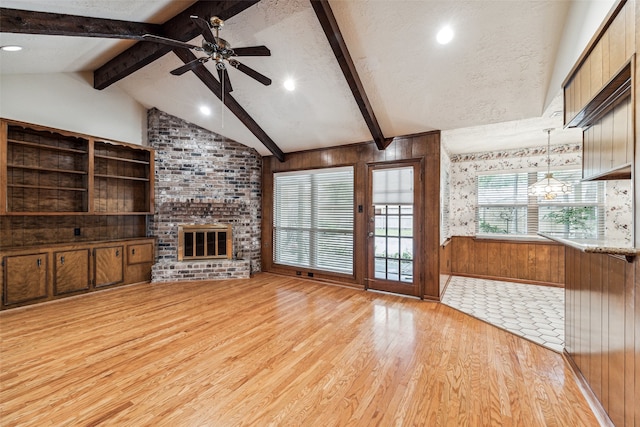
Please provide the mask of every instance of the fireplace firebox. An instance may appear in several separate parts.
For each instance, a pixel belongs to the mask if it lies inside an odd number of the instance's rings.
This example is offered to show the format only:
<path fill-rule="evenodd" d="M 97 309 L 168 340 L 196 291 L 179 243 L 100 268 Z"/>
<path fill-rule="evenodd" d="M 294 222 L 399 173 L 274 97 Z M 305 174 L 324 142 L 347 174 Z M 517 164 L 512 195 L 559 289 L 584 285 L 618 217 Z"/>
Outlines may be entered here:
<path fill-rule="evenodd" d="M 225 224 L 217 224 L 203 225 L 191 224 L 191 225 L 178 225 L 178 261 L 188 260 L 211 259 L 232 259 L 232 226 Z"/>

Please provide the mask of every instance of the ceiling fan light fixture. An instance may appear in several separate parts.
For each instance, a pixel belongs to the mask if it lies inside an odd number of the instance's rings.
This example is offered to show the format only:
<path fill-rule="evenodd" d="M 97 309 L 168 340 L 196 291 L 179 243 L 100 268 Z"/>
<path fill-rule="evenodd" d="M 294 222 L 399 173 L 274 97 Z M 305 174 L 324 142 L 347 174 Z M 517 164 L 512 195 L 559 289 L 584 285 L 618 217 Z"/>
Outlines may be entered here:
<path fill-rule="evenodd" d="M 454 36 L 454 32 L 450 25 L 446 25 L 440 29 L 436 36 L 436 38 L 439 44 L 445 45 L 449 43 L 453 40 Z"/>
<path fill-rule="evenodd" d="M 8 45 L 0 47 L 0 50 L 10 52 L 15 52 L 20 51 L 24 48 L 22 46 L 14 45 Z"/>
<path fill-rule="evenodd" d="M 292 78 L 288 78 L 284 81 L 283 85 L 286 90 L 290 91 L 294 91 L 296 87 L 295 82 Z"/>

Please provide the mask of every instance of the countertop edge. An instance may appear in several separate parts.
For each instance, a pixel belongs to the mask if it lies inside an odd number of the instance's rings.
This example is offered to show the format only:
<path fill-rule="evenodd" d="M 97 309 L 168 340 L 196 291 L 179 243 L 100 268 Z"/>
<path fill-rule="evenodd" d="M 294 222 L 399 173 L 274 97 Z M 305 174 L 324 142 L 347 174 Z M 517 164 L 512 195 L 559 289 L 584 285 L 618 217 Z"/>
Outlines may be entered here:
<path fill-rule="evenodd" d="M 539 232 L 538 235 L 551 240 L 579 250 L 586 253 L 597 253 L 630 257 L 634 257 L 640 254 L 640 248 L 630 247 L 618 247 L 606 246 L 606 242 L 603 240 L 603 245 L 599 245 L 580 243 L 580 239 L 573 239 Z"/>

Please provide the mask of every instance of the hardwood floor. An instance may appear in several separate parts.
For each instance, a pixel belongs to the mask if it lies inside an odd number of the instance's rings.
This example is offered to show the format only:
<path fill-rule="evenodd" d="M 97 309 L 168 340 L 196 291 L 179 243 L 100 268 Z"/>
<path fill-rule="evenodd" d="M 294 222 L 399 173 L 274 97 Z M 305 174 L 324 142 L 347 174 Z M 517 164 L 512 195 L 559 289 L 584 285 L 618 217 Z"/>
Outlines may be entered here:
<path fill-rule="evenodd" d="M 371 426 L 410 425 L 443 426 L 514 425 L 541 426 L 589 426 L 598 424 L 562 357 L 558 354 L 437 303 L 265 274 L 244 280 L 130 286 L 0 313 L 0 424 L 4 426 L 24 425 L 229 426 L 238 425 Z"/>

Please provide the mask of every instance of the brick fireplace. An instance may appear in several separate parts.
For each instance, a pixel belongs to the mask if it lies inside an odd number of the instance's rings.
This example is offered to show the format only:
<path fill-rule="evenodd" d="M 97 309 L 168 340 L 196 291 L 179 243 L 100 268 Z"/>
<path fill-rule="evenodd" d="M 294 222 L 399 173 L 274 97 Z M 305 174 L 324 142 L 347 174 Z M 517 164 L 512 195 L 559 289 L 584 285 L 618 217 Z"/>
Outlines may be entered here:
<path fill-rule="evenodd" d="M 158 257 L 152 271 L 152 282 L 211 279 L 245 278 L 260 270 L 261 172 L 262 158 L 256 151 L 250 148 L 155 109 L 150 109 L 148 115 L 149 143 L 156 151 L 156 163 L 155 214 L 149 224 L 149 234 L 157 238 Z M 232 227 L 231 257 L 208 259 L 178 260 L 179 226 L 207 226 L 213 224 Z"/>

